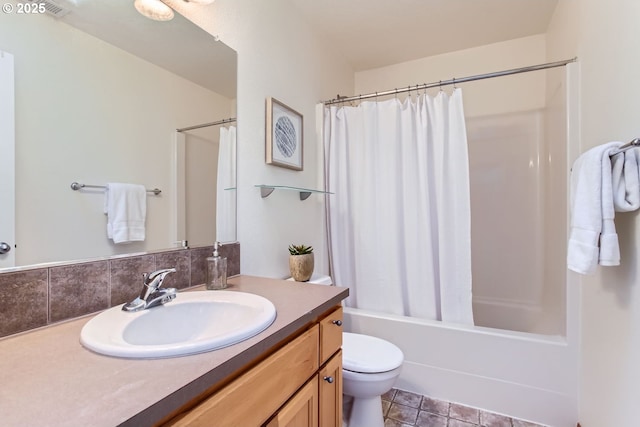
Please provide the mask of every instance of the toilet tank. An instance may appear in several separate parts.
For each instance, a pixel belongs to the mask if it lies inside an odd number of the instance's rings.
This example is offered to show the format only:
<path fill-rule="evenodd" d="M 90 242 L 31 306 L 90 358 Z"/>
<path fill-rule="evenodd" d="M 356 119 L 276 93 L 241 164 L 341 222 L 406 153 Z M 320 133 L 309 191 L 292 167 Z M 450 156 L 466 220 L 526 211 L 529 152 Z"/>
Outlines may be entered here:
<path fill-rule="evenodd" d="M 326 275 L 316 274 L 314 273 L 310 279 L 310 280 L 306 282 L 301 282 L 304 283 L 308 283 L 324 285 L 333 285 L 332 280 L 330 276 Z M 290 277 L 286 280 L 293 281 L 294 279 Z"/>

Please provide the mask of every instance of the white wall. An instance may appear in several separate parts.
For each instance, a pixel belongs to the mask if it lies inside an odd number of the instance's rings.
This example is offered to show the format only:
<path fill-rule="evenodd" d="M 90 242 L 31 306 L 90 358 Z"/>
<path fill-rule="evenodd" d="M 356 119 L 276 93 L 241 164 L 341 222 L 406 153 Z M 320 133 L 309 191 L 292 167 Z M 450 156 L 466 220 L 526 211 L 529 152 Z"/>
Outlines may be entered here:
<path fill-rule="evenodd" d="M 45 15 L 22 16 L 13 14 L 4 16 L 0 31 L 0 48 L 14 54 L 16 77 L 16 258 L 19 265 L 58 260 L 69 260 L 171 247 L 173 241 L 168 224 L 171 220 L 172 138 L 175 129 L 229 116 L 233 101 L 207 90 Z M 89 184 L 103 185 L 108 182 L 133 182 L 164 190 L 163 196 L 148 196 L 146 242 L 115 246 L 107 237 L 102 191 L 71 191 L 70 184 L 74 181 Z"/>
<path fill-rule="evenodd" d="M 509 41 L 439 55 L 356 73 L 355 93 L 367 93 L 428 83 L 532 65 L 546 62 L 545 35 L 536 35 Z M 460 84 L 464 94 L 465 117 L 483 116 L 544 108 L 545 102 L 545 82 L 544 73 L 527 73 L 523 74 Z"/>
<path fill-rule="evenodd" d="M 241 273 L 281 278 L 289 275 L 287 246 L 292 243 L 311 244 L 316 250 L 316 271 L 326 273 L 328 269 L 326 248 L 324 205 L 322 196 L 314 195 L 302 202 L 296 192 L 277 191 L 262 200 L 257 184 L 273 184 L 315 188 L 322 186 L 321 171 L 318 166 L 320 145 L 315 136 L 315 103 L 335 96 L 336 91 L 351 92 L 353 87 L 353 70 L 316 36 L 293 10 L 286 0 L 257 1 L 253 0 L 218 0 L 210 7 L 201 7 L 175 0 L 170 2 L 176 9 L 211 33 L 219 35 L 220 39 L 238 52 L 238 239 L 241 244 Z M 293 171 L 265 164 L 265 99 L 272 96 L 304 115 L 304 171 Z"/>
<path fill-rule="evenodd" d="M 638 266 L 638 247 L 640 240 L 637 212 L 616 215 L 616 223 L 621 249 L 621 267 L 601 267 L 595 276 L 575 278 L 581 281 L 582 301 L 580 419 L 582 427 L 631 426 L 639 424 L 637 415 L 640 369 L 640 302 Z M 637 32 L 637 21 L 640 16 L 640 2 L 633 0 L 615 0 L 604 2 L 597 0 L 562 0 L 548 33 L 549 53 L 556 58 L 577 54 L 581 73 L 580 93 L 581 97 L 581 151 L 602 143 L 614 140 L 626 141 L 639 136 L 638 115 L 640 108 L 640 81 L 637 76 L 640 65 L 640 39 Z"/>

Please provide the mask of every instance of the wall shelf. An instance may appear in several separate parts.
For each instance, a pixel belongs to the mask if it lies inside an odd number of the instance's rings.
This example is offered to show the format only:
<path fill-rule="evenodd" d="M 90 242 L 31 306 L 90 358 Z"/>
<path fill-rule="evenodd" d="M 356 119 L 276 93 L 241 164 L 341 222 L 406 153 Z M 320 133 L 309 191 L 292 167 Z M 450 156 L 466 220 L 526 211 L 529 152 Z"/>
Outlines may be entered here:
<path fill-rule="evenodd" d="M 297 187 L 278 185 L 268 185 L 262 184 L 260 185 L 256 185 L 254 186 L 260 188 L 262 199 L 267 197 L 275 190 L 281 190 L 294 191 L 299 192 L 300 200 L 306 200 L 312 193 L 323 194 L 333 194 L 333 193 L 321 190 L 309 189 Z"/>

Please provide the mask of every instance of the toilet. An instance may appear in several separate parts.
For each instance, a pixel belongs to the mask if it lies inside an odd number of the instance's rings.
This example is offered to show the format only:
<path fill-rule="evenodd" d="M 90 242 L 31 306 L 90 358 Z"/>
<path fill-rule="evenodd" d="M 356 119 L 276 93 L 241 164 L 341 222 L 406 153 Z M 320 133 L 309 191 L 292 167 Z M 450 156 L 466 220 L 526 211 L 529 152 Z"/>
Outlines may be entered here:
<path fill-rule="evenodd" d="M 345 411 L 345 420 L 344 427 L 384 427 L 383 418 L 381 396 L 392 388 L 399 375 L 404 358 L 403 352 L 395 345 L 385 340 L 372 336 L 347 332 L 343 332 L 342 350 L 343 354 L 343 394 L 351 401 L 351 411 Z M 331 285 L 332 281 L 330 276 L 312 276 L 308 283 Z"/>

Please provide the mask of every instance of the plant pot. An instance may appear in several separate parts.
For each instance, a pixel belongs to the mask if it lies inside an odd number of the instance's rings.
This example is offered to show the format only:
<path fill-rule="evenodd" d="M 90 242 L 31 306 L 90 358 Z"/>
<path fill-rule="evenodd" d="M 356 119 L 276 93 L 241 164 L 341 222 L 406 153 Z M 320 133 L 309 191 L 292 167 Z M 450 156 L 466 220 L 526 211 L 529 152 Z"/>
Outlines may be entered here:
<path fill-rule="evenodd" d="M 290 255 L 289 260 L 289 264 L 290 272 L 292 277 L 295 281 L 304 282 L 308 281 L 310 279 L 314 269 L 314 256 L 313 252 L 308 254 L 300 255 Z"/>

